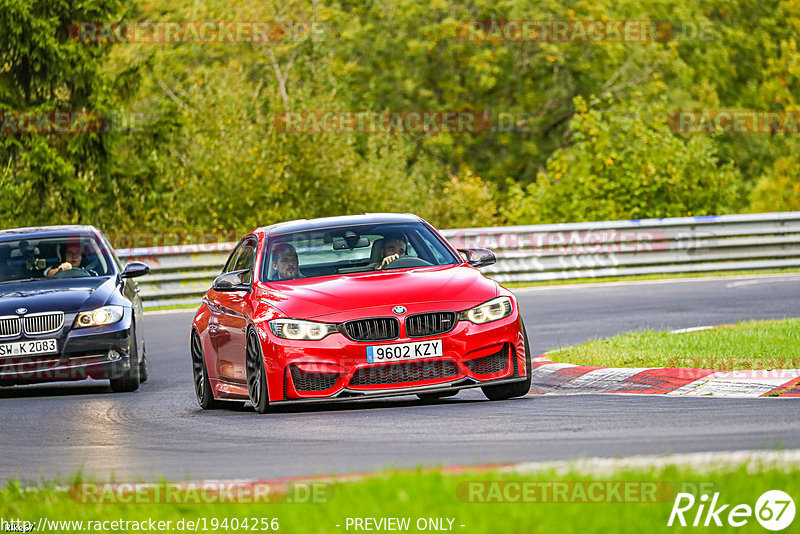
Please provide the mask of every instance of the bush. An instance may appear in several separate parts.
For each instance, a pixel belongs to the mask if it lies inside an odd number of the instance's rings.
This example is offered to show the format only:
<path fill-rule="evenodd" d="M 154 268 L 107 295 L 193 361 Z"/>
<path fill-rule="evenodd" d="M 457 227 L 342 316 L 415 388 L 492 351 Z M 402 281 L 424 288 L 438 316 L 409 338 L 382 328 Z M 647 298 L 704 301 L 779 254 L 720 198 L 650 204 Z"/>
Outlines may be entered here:
<path fill-rule="evenodd" d="M 756 186 L 750 196 L 750 212 L 800 211 L 800 162 L 794 154 L 777 160 L 772 168 L 760 177 Z"/>
<path fill-rule="evenodd" d="M 571 145 L 558 149 L 548 161 L 545 170 L 539 174 L 537 182 L 526 187 L 514 184 L 510 189 L 507 217 L 512 224 L 525 224 L 651 218 L 729 213 L 736 200 L 738 172 L 731 164 L 719 165 L 711 138 L 697 135 L 684 139 L 670 132 L 666 121 L 668 114 L 663 106 L 653 106 L 650 116 L 643 116 L 634 105 L 619 111 L 601 111 L 591 108 L 578 96 L 575 100 L 576 113 L 570 124 Z M 601 103 L 593 101 L 593 108 Z"/>

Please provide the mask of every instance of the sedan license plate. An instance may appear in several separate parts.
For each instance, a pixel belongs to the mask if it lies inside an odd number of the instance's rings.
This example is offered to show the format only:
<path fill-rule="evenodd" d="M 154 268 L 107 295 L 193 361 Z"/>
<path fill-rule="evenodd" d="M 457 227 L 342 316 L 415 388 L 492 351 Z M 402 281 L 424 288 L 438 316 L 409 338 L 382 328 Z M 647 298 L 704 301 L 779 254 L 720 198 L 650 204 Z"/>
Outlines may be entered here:
<path fill-rule="evenodd" d="M 44 340 L 35 340 L 0 344 L 0 357 L 5 356 L 35 355 L 42 354 L 50 354 L 58 352 L 57 339 L 46 339 Z"/>
<path fill-rule="evenodd" d="M 367 363 L 378 363 L 400 361 L 435 357 L 443 355 L 442 344 L 441 340 L 426 341 L 374 346 L 367 347 Z"/>

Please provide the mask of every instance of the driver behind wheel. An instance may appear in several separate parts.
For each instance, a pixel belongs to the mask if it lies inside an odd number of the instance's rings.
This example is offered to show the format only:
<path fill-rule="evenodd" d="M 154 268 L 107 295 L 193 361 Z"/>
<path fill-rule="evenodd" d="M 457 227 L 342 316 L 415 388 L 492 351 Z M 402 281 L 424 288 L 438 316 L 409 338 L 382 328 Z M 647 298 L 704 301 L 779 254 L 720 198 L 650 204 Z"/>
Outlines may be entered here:
<path fill-rule="evenodd" d="M 79 241 L 69 241 L 65 247 L 63 256 L 65 261 L 59 265 L 48 268 L 44 273 L 47 278 L 51 278 L 57 275 L 57 273 L 69 271 L 73 269 L 80 269 L 87 272 L 89 275 L 98 276 L 94 272 L 87 269 L 83 269 L 81 266 L 83 259 L 83 253 L 81 245 Z"/>
<path fill-rule="evenodd" d="M 373 267 L 379 270 L 398 258 L 407 254 L 408 244 L 408 239 L 404 234 L 399 233 L 395 234 L 387 234 L 383 239 L 383 246 L 381 250 L 381 254 L 382 259 L 380 264 L 373 264 Z"/>
<path fill-rule="evenodd" d="M 272 267 L 275 272 L 272 279 L 273 281 L 288 280 L 299 278 L 303 276 L 299 271 L 298 255 L 294 246 L 288 243 L 280 243 L 273 250 L 273 260 Z"/>

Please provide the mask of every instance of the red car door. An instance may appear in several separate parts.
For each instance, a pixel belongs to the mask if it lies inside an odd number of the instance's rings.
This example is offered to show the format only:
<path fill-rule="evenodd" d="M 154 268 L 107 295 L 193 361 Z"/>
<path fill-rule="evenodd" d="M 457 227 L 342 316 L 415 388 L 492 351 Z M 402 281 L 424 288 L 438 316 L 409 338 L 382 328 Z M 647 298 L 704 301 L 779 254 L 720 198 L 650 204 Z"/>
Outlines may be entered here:
<path fill-rule="evenodd" d="M 220 378 L 228 381 L 246 383 L 245 359 L 246 349 L 246 336 L 249 319 L 252 314 L 252 308 L 249 297 L 250 293 L 245 290 L 216 292 L 216 327 L 213 335 L 218 356 L 217 370 Z M 243 282 L 251 286 L 257 240 L 254 236 L 248 236 L 241 242 L 236 258 L 228 272 L 233 271 L 249 270 L 249 275 L 243 277 Z"/>

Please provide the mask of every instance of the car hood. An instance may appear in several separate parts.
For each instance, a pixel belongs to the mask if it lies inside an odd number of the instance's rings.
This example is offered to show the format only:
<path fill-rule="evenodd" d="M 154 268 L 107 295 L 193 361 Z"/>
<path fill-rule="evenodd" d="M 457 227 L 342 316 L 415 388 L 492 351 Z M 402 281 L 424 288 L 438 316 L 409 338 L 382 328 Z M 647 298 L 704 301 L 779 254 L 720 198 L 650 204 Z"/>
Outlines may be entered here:
<path fill-rule="evenodd" d="M 401 305 L 407 307 L 409 313 L 439 309 L 467 308 L 493 298 L 498 292 L 498 285 L 473 268 L 464 266 L 417 267 L 403 270 L 351 274 L 285 282 L 271 282 L 259 297 L 292 318 L 324 318 L 331 321 L 347 320 L 355 315 L 366 315 L 391 313 L 391 307 Z"/>
<path fill-rule="evenodd" d="M 67 313 L 81 311 L 104 305 L 115 288 L 115 277 L 93 277 L 89 278 L 62 279 L 58 280 L 40 280 L 0 284 L 0 316 L 7 315 L 15 315 L 18 308 L 26 308 L 28 313 L 34 313 L 58 310 Z"/>

